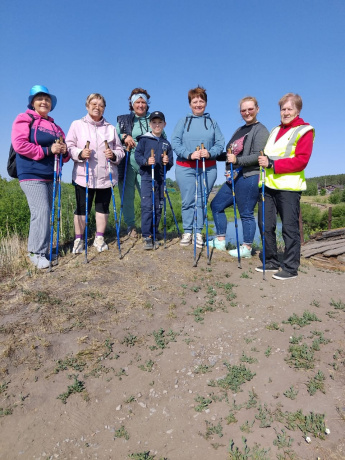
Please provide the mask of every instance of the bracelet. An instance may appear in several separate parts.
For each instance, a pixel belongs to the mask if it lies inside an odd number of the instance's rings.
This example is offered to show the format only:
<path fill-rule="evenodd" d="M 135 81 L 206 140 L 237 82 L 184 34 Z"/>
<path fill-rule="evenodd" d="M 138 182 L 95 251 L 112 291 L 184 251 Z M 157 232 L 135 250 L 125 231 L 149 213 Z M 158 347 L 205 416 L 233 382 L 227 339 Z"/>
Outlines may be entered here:
<path fill-rule="evenodd" d="M 128 136 L 128 134 L 124 134 L 122 138 L 123 143 Z"/>

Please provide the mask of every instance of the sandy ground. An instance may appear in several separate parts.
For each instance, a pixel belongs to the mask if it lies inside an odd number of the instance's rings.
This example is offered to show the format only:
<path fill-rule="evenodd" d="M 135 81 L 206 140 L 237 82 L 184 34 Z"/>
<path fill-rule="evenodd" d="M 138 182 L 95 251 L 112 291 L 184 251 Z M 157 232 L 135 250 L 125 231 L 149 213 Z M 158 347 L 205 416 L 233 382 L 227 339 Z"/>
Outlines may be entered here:
<path fill-rule="evenodd" d="M 194 269 L 192 247 L 182 249 L 176 239 L 153 252 L 144 252 L 141 242 L 123 241 L 123 259 L 119 260 L 116 246 L 112 242 L 109 252 L 98 254 L 93 247 L 89 249 L 89 264 L 84 264 L 84 255 L 66 254 L 51 273 L 33 271 L 28 267 L 16 278 L 2 281 L 0 300 L 0 459 L 156 459 L 180 460 L 271 459 L 345 459 L 345 336 L 345 274 L 323 271 L 303 262 L 297 280 L 276 281 L 267 273 L 265 282 L 255 268 L 259 263 L 258 255 L 242 261 L 242 268 L 226 253 L 215 251 L 208 266 L 204 249 Z M 304 313 L 303 325 L 292 324 L 294 319 L 301 321 Z"/>

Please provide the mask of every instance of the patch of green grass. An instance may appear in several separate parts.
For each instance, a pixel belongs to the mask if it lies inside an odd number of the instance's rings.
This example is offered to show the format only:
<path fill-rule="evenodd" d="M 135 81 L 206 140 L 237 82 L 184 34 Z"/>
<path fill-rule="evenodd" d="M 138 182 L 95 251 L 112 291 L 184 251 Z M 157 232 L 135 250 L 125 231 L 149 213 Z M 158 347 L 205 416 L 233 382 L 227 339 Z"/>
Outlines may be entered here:
<path fill-rule="evenodd" d="M 286 397 L 292 400 L 296 399 L 296 398 L 298 394 L 298 390 L 296 390 L 295 391 L 294 386 L 290 386 L 290 388 L 283 393 Z"/>
<path fill-rule="evenodd" d="M 124 337 L 123 341 L 121 343 L 126 345 L 128 347 L 133 347 L 138 341 L 138 337 L 130 333 L 128 335 Z"/>
<path fill-rule="evenodd" d="M 234 365 L 233 366 L 228 363 L 224 362 L 224 365 L 227 367 L 228 371 L 227 375 L 223 378 L 216 381 L 213 380 L 209 382 L 209 386 L 217 386 L 222 388 L 226 390 L 230 389 L 234 392 L 240 391 L 241 385 L 248 381 L 252 380 L 252 379 L 256 374 L 252 372 L 243 365 L 238 366 Z"/>
<path fill-rule="evenodd" d="M 117 430 L 115 430 L 114 437 L 114 439 L 119 438 L 124 438 L 125 440 L 129 440 L 130 437 L 129 434 L 125 428 L 125 426 L 123 425 Z"/>
<path fill-rule="evenodd" d="M 269 346 L 268 346 L 264 353 L 267 358 L 271 355 L 272 351 L 272 348 Z"/>
<path fill-rule="evenodd" d="M 148 362 L 147 360 L 143 366 L 143 364 L 138 366 L 139 369 L 144 370 L 142 371 L 152 372 L 153 366 L 154 366 L 154 362 L 152 360 L 148 360 Z"/>
<path fill-rule="evenodd" d="M 208 398 L 204 398 L 203 396 L 199 396 L 199 395 L 194 399 L 198 404 L 199 405 L 195 406 L 195 411 L 200 412 L 207 409 L 208 407 L 212 402 L 212 400 Z"/>
<path fill-rule="evenodd" d="M 258 395 L 255 393 L 254 389 L 251 391 L 249 391 L 249 398 L 247 402 L 245 407 L 248 409 L 252 408 L 257 406 L 258 399 Z"/>
<path fill-rule="evenodd" d="M 206 365 L 200 365 L 196 367 L 194 371 L 195 374 L 205 374 L 209 372 L 211 372 L 210 366 Z"/>
<path fill-rule="evenodd" d="M 300 327 L 303 327 L 310 324 L 312 322 L 316 321 L 321 322 L 321 318 L 320 320 L 314 313 L 310 313 L 308 310 L 304 311 L 302 316 L 300 317 L 294 313 L 293 315 L 289 317 L 287 321 L 283 321 L 284 324 L 296 325 Z"/>
<path fill-rule="evenodd" d="M 56 374 L 69 368 L 70 368 L 78 372 L 82 372 L 86 366 L 86 362 L 85 362 L 79 358 L 73 356 L 69 356 L 62 360 L 58 360 L 54 372 Z"/>
<path fill-rule="evenodd" d="M 124 402 L 128 404 L 134 402 L 136 399 L 134 395 L 132 395 L 128 397 Z"/>
<path fill-rule="evenodd" d="M 150 455 L 150 451 L 143 451 L 145 452 L 135 453 L 129 454 L 128 457 L 134 460 L 155 460 L 155 455 Z M 165 457 L 160 457 L 162 458 L 156 459 L 159 460 L 169 460 Z"/>
<path fill-rule="evenodd" d="M 270 324 L 266 325 L 266 329 L 271 330 L 279 330 L 280 328 L 279 324 L 275 322 L 271 322 Z"/>
<path fill-rule="evenodd" d="M 240 430 L 243 432 L 247 433 L 251 433 L 252 432 L 251 428 L 252 428 L 255 422 L 255 420 L 254 419 L 252 423 L 251 422 L 250 424 L 248 420 L 240 426 Z"/>
<path fill-rule="evenodd" d="M 13 413 L 13 409 L 9 407 L 8 408 L 4 408 L 0 407 L 0 417 L 5 417 L 3 416 L 11 415 Z"/>
<path fill-rule="evenodd" d="M 308 392 L 310 395 L 314 395 L 318 390 L 322 392 L 322 393 L 326 393 L 325 392 L 324 382 L 326 378 L 321 370 L 319 370 L 315 376 L 308 381 L 307 388 Z"/>
<path fill-rule="evenodd" d="M 248 274 L 248 273 L 244 271 L 241 275 L 240 278 L 248 279 L 251 278 Z"/>
<path fill-rule="evenodd" d="M 76 375 L 72 375 L 74 376 L 68 376 L 74 378 L 74 383 L 71 385 L 69 385 L 66 392 L 61 394 L 56 398 L 59 399 L 65 404 L 67 403 L 67 399 L 68 399 L 70 395 L 83 392 L 85 389 L 85 385 L 83 381 L 78 380 L 78 376 Z"/>
<path fill-rule="evenodd" d="M 245 355 L 244 351 L 243 350 L 242 355 L 240 359 L 241 362 L 245 362 L 249 364 L 256 363 L 258 360 L 255 358 Z"/>
<path fill-rule="evenodd" d="M 225 419 L 228 425 L 232 423 L 237 423 L 237 420 L 233 412 L 231 410 L 228 415 Z"/>
<path fill-rule="evenodd" d="M 152 350 L 161 349 L 165 349 L 170 342 L 176 342 L 176 339 L 177 333 L 175 333 L 171 330 L 166 334 L 165 335 L 165 330 L 162 328 L 157 331 L 158 332 L 155 331 L 154 330 L 152 334 L 155 340 L 156 345 L 149 348 Z"/>
<path fill-rule="evenodd" d="M 246 438 L 242 436 L 243 450 L 236 446 L 233 440 L 231 438 L 229 445 L 229 460 L 271 460 L 271 456 L 269 455 L 270 449 L 263 449 L 260 445 L 256 444 L 251 448 L 248 446 Z"/>
<path fill-rule="evenodd" d="M 205 419 L 206 427 L 206 431 L 205 435 L 202 436 L 207 440 L 215 435 L 218 435 L 220 438 L 223 437 L 223 428 L 220 421 L 217 425 L 216 425 L 206 420 Z"/>
<path fill-rule="evenodd" d="M 278 449 L 290 448 L 293 442 L 293 438 L 287 435 L 286 431 L 283 428 L 280 433 L 275 430 L 276 432 L 277 437 L 276 438 L 273 442 L 273 446 L 274 445 L 278 447 Z"/>
<path fill-rule="evenodd" d="M 296 344 L 290 345 L 289 349 L 290 357 L 285 358 L 286 362 L 290 364 L 290 366 L 300 369 L 314 369 L 314 350 L 306 344 Z"/>
<path fill-rule="evenodd" d="M 4 383 L 0 384 L 0 394 L 4 393 L 8 388 L 8 384 L 11 382 L 2 382 Z"/>
<path fill-rule="evenodd" d="M 299 341 L 300 343 L 302 339 L 303 341 L 303 335 L 298 335 L 300 336 L 291 336 L 289 342 L 292 344 L 299 344 Z"/>
<path fill-rule="evenodd" d="M 314 306 L 318 308 L 320 307 L 320 302 L 314 299 L 310 304 L 312 306 Z"/>
<path fill-rule="evenodd" d="M 258 409 L 258 414 L 254 417 L 258 420 L 260 420 L 260 428 L 266 428 L 271 426 L 274 420 L 273 417 L 271 410 L 270 411 L 265 403 L 264 406 L 260 405 Z"/>
<path fill-rule="evenodd" d="M 332 299 L 331 300 L 330 305 L 334 307 L 337 310 L 343 310 L 344 312 L 345 308 L 345 303 L 340 300 L 336 301 Z"/>
<path fill-rule="evenodd" d="M 308 415 L 304 415 L 301 409 L 294 412 L 284 412 L 277 410 L 275 414 L 276 420 L 284 425 L 288 429 L 292 431 L 299 429 L 304 435 L 310 434 L 321 439 L 325 439 L 325 415 L 312 412 L 311 411 Z"/>

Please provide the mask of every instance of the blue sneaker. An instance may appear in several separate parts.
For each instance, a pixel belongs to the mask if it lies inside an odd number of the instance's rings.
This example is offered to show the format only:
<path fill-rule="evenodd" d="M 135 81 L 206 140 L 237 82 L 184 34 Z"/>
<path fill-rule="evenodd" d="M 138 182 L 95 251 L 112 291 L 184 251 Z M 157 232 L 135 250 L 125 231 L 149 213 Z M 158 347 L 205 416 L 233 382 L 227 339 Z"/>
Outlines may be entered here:
<path fill-rule="evenodd" d="M 217 237 L 212 240 L 211 245 L 213 248 L 224 251 L 226 250 L 226 241 L 224 240 L 219 241 Z"/>
<path fill-rule="evenodd" d="M 243 258 L 252 258 L 251 249 L 248 249 L 246 246 L 242 245 L 240 247 L 240 257 Z M 234 257 L 238 257 L 238 253 L 237 248 L 229 251 L 230 256 Z"/>

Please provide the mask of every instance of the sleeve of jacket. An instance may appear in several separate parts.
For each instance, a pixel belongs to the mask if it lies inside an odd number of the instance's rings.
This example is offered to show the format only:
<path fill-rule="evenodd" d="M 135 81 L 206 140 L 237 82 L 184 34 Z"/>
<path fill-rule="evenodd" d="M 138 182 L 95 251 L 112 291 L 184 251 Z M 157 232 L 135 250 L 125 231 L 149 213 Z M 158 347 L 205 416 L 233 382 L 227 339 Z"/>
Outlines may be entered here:
<path fill-rule="evenodd" d="M 237 156 L 237 164 L 241 166 L 249 166 L 258 164 L 258 158 L 260 154 L 260 151 L 263 151 L 269 136 L 269 133 L 267 129 L 264 125 L 260 124 L 257 129 L 253 136 L 251 144 L 250 151 L 249 155 Z"/>
<path fill-rule="evenodd" d="M 116 156 L 116 160 L 114 161 L 111 160 L 113 164 L 118 165 L 125 155 L 121 142 L 115 128 L 114 129 L 114 139 L 110 147 L 111 147 L 111 149 Z"/>
<path fill-rule="evenodd" d="M 66 137 L 61 127 L 57 125 L 55 126 L 58 128 L 58 132 L 59 136 L 62 136 L 65 143 L 66 143 Z M 65 158 L 63 155 L 63 163 L 67 163 L 70 159 L 70 155 L 68 149 L 67 150 Z"/>
<path fill-rule="evenodd" d="M 214 159 L 216 159 L 224 149 L 225 140 L 221 131 L 217 123 L 213 121 L 215 134 L 214 144 L 209 151 L 210 157 Z"/>
<path fill-rule="evenodd" d="M 182 141 L 184 130 L 185 119 L 183 118 L 179 120 L 179 121 L 175 127 L 171 139 L 171 144 L 172 148 L 178 156 L 187 159 L 192 152 L 188 151 L 184 146 Z"/>
<path fill-rule="evenodd" d="M 172 167 L 174 163 L 173 155 L 173 151 L 171 145 L 169 145 L 167 152 L 169 160 L 169 163 L 167 165 L 167 170 L 169 171 Z"/>
<path fill-rule="evenodd" d="M 147 161 L 144 154 L 145 152 L 145 139 L 143 139 L 141 138 L 138 143 L 135 150 L 135 159 L 137 163 L 141 168 L 144 166 L 146 166 L 146 161 Z"/>
<path fill-rule="evenodd" d="M 290 173 L 299 172 L 303 171 L 306 167 L 310 159 L 312 152 L 314 136 L 314 131 L 309 131 L 305 134 L 298 140 L 295 151 L 295 156 L 290 158 L 284 158 L 274 161 L 274 170 L 275 174 L 283 174 Z"/>
<path fill-rule="evenodd" d="M 30 130 L 29 126 L 32 120 L 26 113 L 22 113 L 17 116 L 14 122 L 12 127 L 11 138 L 12 144 L 15 152 L 19 154 L 27 157 L 34 160 L 40 160 L 44 158 L 48 153 L 48 147 L 43 148 L 39 145 L 29 142 Z"/>
<path fill-rule="evenodd" d="M 77 127 L 79 122 L 79 120 L 75 120 L 77 121 L 73 121 L 70 127 L 66 137 L 66 142 L 69 154 L 73 161 L 78 162 L 84 162 L 84 160 L 80 160 L 78 157 L 79 153 L 83 150 L 79 147 L 77 147 L 78 143 L 78 131 Z"/>

